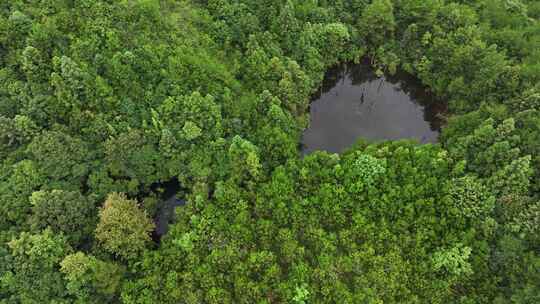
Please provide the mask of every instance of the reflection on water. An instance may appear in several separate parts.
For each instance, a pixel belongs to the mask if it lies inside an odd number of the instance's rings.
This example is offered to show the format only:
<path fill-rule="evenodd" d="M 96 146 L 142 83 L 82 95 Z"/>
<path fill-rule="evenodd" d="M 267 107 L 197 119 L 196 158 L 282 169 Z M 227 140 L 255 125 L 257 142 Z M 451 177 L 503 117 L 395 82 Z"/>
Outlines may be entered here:
<path fill-rule="evenodd" d="M 437 141 L 442 121 L 439 114 L 444 113 L 446 107 L 444 103 L 436 100 L 417 79 L 401 71 L 393 76 L 378 77 L 369 65 L 365 63 L 334 68 L 327 73 L 322 88 L 315 98 L 310 107 L 310 127 L 304 131 L 302 143 L 304 154 L 319 150 L 324 150 L 330 152 L 340 152 L 353 144 L 360 138 L 376 140 L 416 139 L 422 143 L 432 143 Z"/>

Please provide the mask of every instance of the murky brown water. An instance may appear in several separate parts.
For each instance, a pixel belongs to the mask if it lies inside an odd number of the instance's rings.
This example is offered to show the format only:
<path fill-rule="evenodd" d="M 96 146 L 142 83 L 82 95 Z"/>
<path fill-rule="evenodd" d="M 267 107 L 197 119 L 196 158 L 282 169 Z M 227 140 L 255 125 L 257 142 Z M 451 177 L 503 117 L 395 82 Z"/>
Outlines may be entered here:
<path fill-rule="evenodd" d="M 382 140 L 415 139 L 422 143 L 432 143 L 437 141 L 442 121 L 439 114 L 445 113 L 446 107 L 444 103 L 436 100 L 421 84 L 418 80 L 406 73 L 400 72 L 393 76 L 377 77 L 371 67 L 366 63 L 335 68 L 327 73 L 321 91 L 311 104 L 310 109 L 310 125 L 303 135 L 302 144 L 304 153 L 308 153 L 318 150 L 324 150 L 330 152 L 340 152 L 353 144 L 360 138 L 371 140 Z"/>

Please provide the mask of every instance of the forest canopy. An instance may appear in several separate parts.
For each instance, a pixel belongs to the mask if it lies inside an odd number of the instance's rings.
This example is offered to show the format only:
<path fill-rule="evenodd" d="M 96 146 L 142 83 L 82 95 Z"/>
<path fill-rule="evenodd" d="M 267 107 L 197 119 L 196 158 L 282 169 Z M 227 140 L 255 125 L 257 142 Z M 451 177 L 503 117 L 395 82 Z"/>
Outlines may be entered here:
<path fill-rule="evenodd" d="M 540 303 L 540 2 L 533 0 L 493 0 L 461 1 L 439 0 L 263 0 L 81 0 L 32 1 L 14 0 L 0 2 L 0 303 L 463 303 Z M 340 155 L 320 151 L 304 156 L 298 148 L 303 130 L 308 126 L 310 97 L 320 88 L 326 71 L 335 65 L 368 60 L 378 74 L 394 74 L 399 69 L 417 78 L 438 101 L 448 103 L 449 111 L 438 144 L 421 144 L 412 140 L 370 142 L 361 139 Z M 157 240 L 154 220 L 167 182 L 179 187 L 178 195 L 188 202 L 177 211 L 168 233 Z"/>

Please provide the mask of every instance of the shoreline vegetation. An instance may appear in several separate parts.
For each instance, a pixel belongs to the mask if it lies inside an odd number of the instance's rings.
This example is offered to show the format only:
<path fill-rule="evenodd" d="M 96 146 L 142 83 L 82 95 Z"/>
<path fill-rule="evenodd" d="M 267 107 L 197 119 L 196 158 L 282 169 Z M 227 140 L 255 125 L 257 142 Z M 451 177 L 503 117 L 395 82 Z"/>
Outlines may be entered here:
<path fill-rule="evenodd" d="M 223 0 L 30 1 L 14 0 L 0 2 L 0 303 L 460 303 L 540 303 L 540 2 L 533 0 L 480 0 L 476 1 L 402 0 L 273 1 Z M 393 75 L 399 68 L 419 79 L 438 99 L 448 101 L 448 119 L 436 145 L 403 140 L 374 143 L 362 139 L 341 154 L 317 152 L 301 157 L 298 148 L 309 118 L 309 101 L 322 84 L 326 70 L 340 63 L 357 62 L 367 56 L 378 75 Z M 182 188 L 182 198 L 190 202 L 176 211 L 176 219 L 158 243 L 151 240 L 162 194 L 155 185 L 175 180 Z"/>

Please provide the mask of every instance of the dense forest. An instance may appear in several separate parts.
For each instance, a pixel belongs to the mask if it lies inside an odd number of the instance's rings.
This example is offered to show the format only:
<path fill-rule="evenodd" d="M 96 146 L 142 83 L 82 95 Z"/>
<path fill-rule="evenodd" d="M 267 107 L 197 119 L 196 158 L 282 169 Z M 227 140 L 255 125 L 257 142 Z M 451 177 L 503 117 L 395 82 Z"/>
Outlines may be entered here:
<path fill-rule="evenodd" d="M 374 303 L 540 303 L 540 1 L 534 0 L 88 0 L 4 0 L 0 2 L 0 303 Z M 398 68 L 414 76 L 450 108 L 438 144 L 420 144 L 412 140 L 369 142 L 362 139 L 340 155 L 320 151 L 304 156 L 299 152 L 300 136 L 309 123 L 309 99 L 320 87 L 326 71 L 337 64 L 368 60 L 379 74 L 394 74 Z M 154 218 L 161 200 L 164 183 L 176 182 L 187 205 L 176 209 L 175 221 L 161 239 L 153 238 Z"/>

